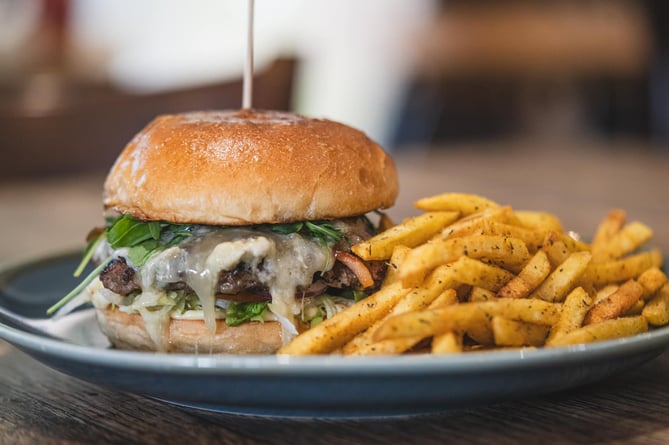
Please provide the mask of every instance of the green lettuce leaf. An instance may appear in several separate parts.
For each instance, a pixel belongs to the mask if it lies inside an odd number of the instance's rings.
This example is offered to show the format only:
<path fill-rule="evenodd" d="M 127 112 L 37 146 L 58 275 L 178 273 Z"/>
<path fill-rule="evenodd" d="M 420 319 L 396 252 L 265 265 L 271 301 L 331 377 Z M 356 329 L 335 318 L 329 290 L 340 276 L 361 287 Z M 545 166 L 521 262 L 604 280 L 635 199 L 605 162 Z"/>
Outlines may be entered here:
<path fill-rule="evenodd" d="M 262 313 L 268 309 L 268 302 L 257 302 L 239 303 L 231 302 L 227 308 L 226 317 L 226 324 L 229 326 L 237 326 L 249 321 L 263 321 Z"/>

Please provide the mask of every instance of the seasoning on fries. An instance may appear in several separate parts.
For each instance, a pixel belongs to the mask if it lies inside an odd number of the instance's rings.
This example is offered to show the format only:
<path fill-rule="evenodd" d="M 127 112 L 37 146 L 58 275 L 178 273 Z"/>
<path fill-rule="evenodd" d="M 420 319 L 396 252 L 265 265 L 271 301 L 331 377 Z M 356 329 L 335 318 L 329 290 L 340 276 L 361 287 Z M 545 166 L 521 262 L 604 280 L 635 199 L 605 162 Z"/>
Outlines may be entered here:
<path fill-rule="evenodd" d="M 554 347 L 613 339 L 637 334 L 669 323 L 669 286 L 660 250 L 649 246 L 654 231 L 639 221 L 627 222 L 627 212 L 617 209 L 611 210 L 594 230 L 592 243 L 587 243 L 565 231 L 558 217 L 548 212 L 516 210 L 480 196 L 460 193 L 446 193 L 418 200 L 415 207 L 426 212 L 389 228 L 373 238 L 352 247 L 354 252 L 364 258 L 389 261 L 389 272 L 378 292 L 300 335 L 280 350 L 280 355 L 326 354 L 363 355 L 412 353 L 453 354 L 513 347 Z"/>

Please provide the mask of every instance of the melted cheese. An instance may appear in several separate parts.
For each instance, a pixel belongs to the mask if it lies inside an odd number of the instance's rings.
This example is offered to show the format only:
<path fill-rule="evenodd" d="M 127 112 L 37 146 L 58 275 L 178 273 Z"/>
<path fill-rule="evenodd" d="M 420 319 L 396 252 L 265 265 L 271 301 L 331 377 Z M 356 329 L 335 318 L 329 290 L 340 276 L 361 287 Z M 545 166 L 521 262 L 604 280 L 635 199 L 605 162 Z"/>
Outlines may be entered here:
<path fill-rule="evenodd" d="M 329 270 L 333 263 L 332 253 L 324 248 L 319 241 L 296 234 L 283 235 L 272 232 L 233 228 L 220 229 L 201 227 L 189 238 L 177 246 L 172 247 L 151 257 L 143 267 L 139 268 L 139 277 L 143 292 L 132 305 L 124 309 L 140 313 L 154 342 L 159 345 L 170 318 L 169 313 L 156 308 L 165 296 L 164 288 L 171 283 L 184 282 L 196 293 L 202 305 L 202 314 L 208 328 L 214 333 L 217 315 L 216 296 L 219 275 L 223 271 L 232 270 L 242 263 L 254 270 L 260 282 L 268 288 L 272 298 L 270 309 L 284 326 L 283 339 L 287 343 L 297 332 L 294 327 L 296 315 L 300 313 L 300 306 L 296 301 L 295 295 L 297 287 L 306 287 L 312 282 L 314 274 Z M 117 256 L 126 252 L 116 251 Z"/>

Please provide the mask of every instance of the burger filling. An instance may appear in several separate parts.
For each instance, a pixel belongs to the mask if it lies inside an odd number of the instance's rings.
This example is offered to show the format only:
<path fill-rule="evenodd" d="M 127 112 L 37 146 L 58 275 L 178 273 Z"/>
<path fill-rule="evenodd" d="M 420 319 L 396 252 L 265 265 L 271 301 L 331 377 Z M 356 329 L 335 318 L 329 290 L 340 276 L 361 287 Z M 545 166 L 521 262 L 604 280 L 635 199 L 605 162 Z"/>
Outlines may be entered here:
<path fill-rule="evenodd" d="M 87 253 L 98 264 L 89 287 L 67 306 L 89 301 L 99 308 L 114 306 L 121 311 L 140 314 L 154 343 L 161 349 L 162 333 L 171 318 L 202 319 L 211 332 L 215 332 L 217 319 L 223 319 L 231 326 L 253 321 L 277 320 L 283 325 L 283 341 L 287 342 L 302 329 L 331 316 L 378 287 L 385 273 L 386 265 L 382 262 L 364 262 L 350 252 L 350 246 L 374 235 L 374 228 L 366 217 L 351 218 L 334 221 L 236 227 L 174 224 L 154 221 L 146 222 L 125 215 L 108 220 L 106 229 L 93 237 Z"/>

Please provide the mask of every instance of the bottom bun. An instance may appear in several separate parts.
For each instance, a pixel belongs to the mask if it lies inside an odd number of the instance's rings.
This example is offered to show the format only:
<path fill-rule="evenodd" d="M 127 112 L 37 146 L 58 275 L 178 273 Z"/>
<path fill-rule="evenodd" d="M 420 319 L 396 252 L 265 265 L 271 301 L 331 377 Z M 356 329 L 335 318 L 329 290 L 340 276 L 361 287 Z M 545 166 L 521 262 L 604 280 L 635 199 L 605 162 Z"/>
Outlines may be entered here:
<path fill-rule="evenodd" d="M 194 353 L 269 354 L 276 352 L 282 346 L 281 327 L 279 322 L 273 321 L 245 323 L 239 326 L 231 327 L 227 326 L 223 320 L 217 320 L 216 332 L 212 333 L 208 330 L 202 320 L 172 319 L 165 333 L 166 337 L 162 347 L 157 346 L 147 332 L 143 318 L 137 314 L 130 314 L 114 309 L 108 308 L 101 310 L 97 310 L 97 320 L 100 328 L 115 348 L 128 350 Z"/>

